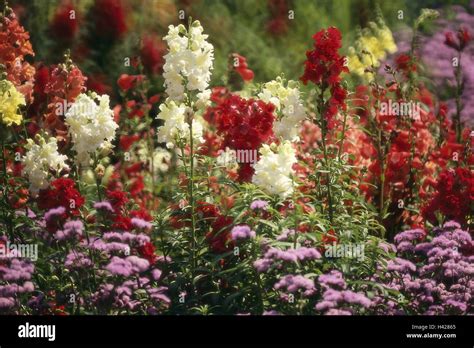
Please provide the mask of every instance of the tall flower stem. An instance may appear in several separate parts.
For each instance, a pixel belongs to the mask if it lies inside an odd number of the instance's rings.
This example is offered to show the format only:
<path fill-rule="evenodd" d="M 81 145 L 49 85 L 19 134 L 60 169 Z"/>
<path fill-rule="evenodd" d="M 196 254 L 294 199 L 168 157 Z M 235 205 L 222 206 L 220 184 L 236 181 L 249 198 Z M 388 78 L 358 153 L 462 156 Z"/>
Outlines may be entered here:
<path fill-rule="evenodd" d="M 10 236 L 10 240 L 14 241 L 13 240 L 13 227 L 11 223 L 10 215 L 7 211 L 9 207 L 8 194 L 9 196 L 9 186 L 7 169 L 6 165 L 5 148 L 5 139 L 4 134 L 0 134 L 1 138 L 2 165 L 4 185 L 3 191 L 3 195 L 5 207 L 4 215 L 5 221 L 7 225 L 7 229 Z"/>
<path fill-rule="evenodd" d="M 101 201 L 102 201 L 101 187 L 101 180 L 97 172 L 97 166 L 99 165 L 99 161 L 95 152 L 94 155 L 94 165 L 95 173 L 94 173 L 96 185 L 98 200 Z"/>
<path fill-rule="evenodd" d="M 461 51 L 458 51 L 458 63 L 455 70 L 456 86 L 456 93 L 455 97 L 456 107 L 456 112 L 453 117 L 454 121 L 454 125 L 455 129 L 457 142 L 460 143 L 462 134 L 461 119 L 461 115 L 462 105 L 461 101 L 462 89 L 462 81 L 461 58 Z"/>
<path fill-rule="evenodd" d="M 194 185 L 194 148 L 193 129 L 192 114 L 189 118 L 190 142 L 190 158 L 189 181 L 188 186 L 191 216 L 191 254 L 192 274 L 194 279 L 196 267 L 196 233 L 195 208 Z"/>
<path fill-rule="evenodd" d="M 329 219 L 332 224 L 333 221 L 333 207 L 332 202 L 331 187 L 329 169 L 329 163 L 326 143 L 327 127 L 326 120 L 324 116 L 324 93 L 326 88 L 321 87 L 318 103 L 318 108 L 320 113 L 321 119 L 321 132 L 323 152 L 325 165 L 328 172 L 326 176 L 327 196 L 329 209 Z"/>

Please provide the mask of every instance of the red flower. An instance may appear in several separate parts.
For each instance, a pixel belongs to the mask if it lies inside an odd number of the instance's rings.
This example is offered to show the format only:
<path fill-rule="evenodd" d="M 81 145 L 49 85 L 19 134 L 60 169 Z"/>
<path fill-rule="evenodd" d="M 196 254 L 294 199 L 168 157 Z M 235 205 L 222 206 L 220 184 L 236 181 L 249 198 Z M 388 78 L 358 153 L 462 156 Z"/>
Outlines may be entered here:
<path fill-rule="evenodd" d="M 121 191 L 115 190 L 117 191 L 111 191 L 110 190 L 106 191 L 107 200 L 109 200 L 113 207 L 115 212 L 119 212 L 125 205 L 129 200 L 127 196 L 127 193 Z"/>
<path fill-rule="evenodd" d="M 134 197 L 140 193 L 142 192 L 145 187 L 143 179 L 143 176 L 139 175 L 141 176 L 137 176 L 132 182 L 129 188 L 129 190 L 130 194 Z"/>
<path fill-rule="evenodd" d="M 162 40 L 150 35 L 145 35 L 142 40 L 142 45 L 140 53 L 142 63 L 145 68 L 149 73 L 153 74 L 157 74 L 161 72 L 164 61 L 163 57 L 166 51 L 166 47 L 162 41 Z"/>
<path fill-rule="evenodd" d="M 450 32 L 446 32 L 445 35 L 445 44 L 450 47 L 458 51 L 463 51 L 471 39 L 470 33 L 469 32 L 467 28 L 463 27 L 462 27 L 458 29 L 457 34 L 457 40 L 455 37 L 454 33 Z"/>
<path fill-rule="evenodd" d="M 140 139 L 140 136 L 137 134 L 133 134 L 135 135 L 122 135 L 120 138 L 120 146 L 122 150 L 126 152 L 129 150 L 133 143 L 134 143 Z"/>
<path fill-rule="evenodd" d="M 287 33 L 289 20 L 288 15 L 288 5 L 287 0 L 269 0 L 268 5 L 269 11 L 272 18 L 271 20 L 267 22 L 267 31 L 271 34 L 275 36 L 279 36 Z"/>
<path fill-rule="evenodd" d="M 236 53 L 232 54 L 233 61 L 232 63 L 235 70 L 242 78 L 245 81 L 249 81 L 253 80 L 254 76 L 254 72 L 252 70 L 248 69 L 246 58 Z"/>
<path fill-rule="evenodd" d="M 446 169 L 440 173 L 437 183 L 435 185 L 436 192 L 431 200 L 422 210 L 422 214 L 425 218 L 433 223 L 436 223 L 436 212 L 442 213 L 446 219 L 452 219 L 461 223 L 465 223 L 468 216 L 472 214 L 471 205 L 474 200 L 474 175 L 469 169 L 459 167 L 455 169 Z"/>
<path fill-rule="evenodd" d="M 320 31 L 313 36 L 314 42 L 314 49 L 306 53 L 307 59 L 305 63 L 305 71 L 301 79 L 305 85 L 310 81 L 317 85 L 323 91 L 329 88 L 331 95 L 330 99 L 326 101 L 323 109 L 328 129 L 334 128 L 333 119 L 339 109 L 346 110 L 345 100 L 347 93 L 345 89 L 340 85 L 341 77 L 341 73 L 349 71 L 345 65 L 345 57 L 339 55 L 338 51 L 341 47 L 341 33 L 336 27 L 331 27 L 326 30 L 324 29 Z"/>
<path fill-rule="evenodd" d="M 413 71 L 413 72 L 417 70 L 417 67 L 415 62 L 411 57 L 410 55 L 403 53 L 396 57 L 395 61 L 397 68 L 398 69 L 406 73 Z"/>
<path fill-rule="evenodd" d="M 157 259 L 157 257 L 155 254 L 155 247 L 152 243 L 148 242 L 138 248 L 138 251 L 141 257 L 142 257 L 149 261 L 150 265 L 154 265 Z"/>
<path fill-rule="evenodd" d="M 210 246 L 211 251 L 219 254 L 231 250 L 234 246 L 231 238 L 230 231 L 231 224 L 233 223 L 233 219 L 231 217 L 219 215 L 212 225 L 212 230 L 206 234 L 206 240 Z"/>
<path fill-rule="evenodd" d="M 50 29 L 54 34 L 55 38 L 57 38 L 63 41 L 72 41 L 75 37 L 78 30 L 78 20 L 75 8 L 70 1 L 64 1 L 57 9 L 54 17 L 51 23 Z"/>
<path fill-rule="evenodd" d="M 65 208 L 67 213 L 75 216 L 79 215 L 79 209 L 84 204 L 85 200 L 75 188 L 75 183 L 72 179 L 66 178 L 60 178 L 53 181 L 48 189 L 42 190 L 39 192 L 38 203 L 38 207 L 43 210 L 47 210 L 61 206 Z"/>
<path fill-rule="evenodd" d="M 95 28 L 94 34 L 106 40 L 113 40 L 121 38 L 127 32 L 126 15 L 126 11 L 121 0 L 96 0 L 92 11 L 94 20 Z"/>
<path fill-rule="evenodd" d="M 204 116 L 207 121 L 214 124 L 217 129 L 217 133 L 223 137 L 222 149 L 228 147 L 235 150 L 258 150 L 262 144 L 268 140 L 273 136 L 274 108 L 273 104 L 267 103 L 260 100 L 248 99 L 244 99 L 236 95 L 232 95 L 214 108 L 209 108 Z M 249 165 L 252 163 L 242 163 L 239 172 L 239 181 L 249 181 L 253 173 L 253 168 Z"/>
<path fill-rule="evenodd" d="M 92 75 L 89 75 L 88 81 L 87 82 L 87 86 L 88 90 L 91 90 L 99 94 L 111 94 L 112 92 L 112 88 L 106 81 L 107 77 L 103 74 L 96 74 Z"/>
<path fill-rule="evenodd" d="M 31 102 L 34 82 L 35 68 L 25 60 L 25 56 L 35 56 L 29 39 L 29 35 L 19 23 L 14 13 L 12 12 L 6 16 L 1 16 L 0 21 L 0 62 L 4 67 L 7 77 L 25 97 L 27 102 Z"/>
<path fill-rule="evenodd" d="M 134 75 L 122 74 L 119 78 L 117 82 L 118 86 L 124 91 L 127 91 L 132 88 L 136 86 L 136 85 L 144 80 L 144 75 Z"/>

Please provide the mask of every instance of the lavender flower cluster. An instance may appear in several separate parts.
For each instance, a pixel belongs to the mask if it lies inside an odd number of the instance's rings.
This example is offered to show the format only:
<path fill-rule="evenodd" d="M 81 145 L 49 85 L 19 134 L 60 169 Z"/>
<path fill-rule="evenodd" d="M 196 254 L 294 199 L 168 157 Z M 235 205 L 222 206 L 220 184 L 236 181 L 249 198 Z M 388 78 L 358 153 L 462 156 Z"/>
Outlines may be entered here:
<path fill-rule="evenodd" d="M 474 243 L 469 233 L 462 230 L 459 224 L 455 222 L 448 222 L 441 228 L 435 228 L 432 232 L 433 238 L 429 241 L 422 241 L 425 237 L 422 230 L 411 230 L 400 233 L 395 237 L 395 241 L 399 256 L 411 257 L 414 262 L 400 257 L 390 260 L 387 264 L 383 278 L 376 276 L 371 280 L 383 282 L 386 287 L 399 292 L 407 300 L 409 312 L 431 315 L 440 314 L 465 314 L 472 313 L 472 308 L 474 289 Z M 374 301 L 379 304 L 384 304 L 390 310 L 384 312 L 391 314 L 406 314 L 397 301 L 384 299 L 377 297 Z"/>
<path fill-rule="evenodd" d="M 281 250 L 281 249 L 273 247 L 269 247 L 265 253 L 263 258 L 259 259 L 254 262 L 254 266 L 258 272 L 267 272 L 273 264 L 276 268 L 281 267 L 278 261 L 294 263 L 301 261 L 313 260 L 320 259 L 321 255 L 317 249 L 308 247 L 301 247 L 294 249 Z"/>

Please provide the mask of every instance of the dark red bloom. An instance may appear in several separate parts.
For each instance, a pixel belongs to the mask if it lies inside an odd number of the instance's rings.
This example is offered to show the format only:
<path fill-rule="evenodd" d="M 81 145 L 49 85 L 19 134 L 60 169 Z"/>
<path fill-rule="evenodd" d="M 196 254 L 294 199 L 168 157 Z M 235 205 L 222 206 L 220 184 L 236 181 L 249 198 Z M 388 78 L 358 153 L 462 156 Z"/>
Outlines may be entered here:
<path fill-rule="evenodd" d="M 133 134 L 135 135 L 122 135 L 120 138 L 120 146 L 123 151 L 128 151 L 132 145 L 134 143 L 140 139 L 140 136 L 137 134 Z"/>
<path fill-rule="evenodd" d="M 436 212 L 442 213 L 446 219 L 452 219 L 461 223 L 465 223 L 468 216 L 472 214 L 471 207 L 474 197 L 474 176 L 471 170 L 459 167 L 455 169 L 446 169 L 441 172 L 435 187 L 436 192 L 429 203 L 422 209 L 422 214 L 425 218 L 433 223 L 436 223 Z"/>
<path fill-rule="evenodd" d="M 206 234 L 206 240 L 210 246 L 211 251 L 215 253 L 223 253 L 230 250 L 234 247 L 231 237 L 230 232 L 231 224 L 233 223 L 233 219 L 231 217 L 225 216 L 220 215 L 212 224 L 212 230 Z"/>
<path fill-rule="evenodd" d="M 263 143 L 270 139 L 273 135 L 274 109 L 274 105 L 260 100 L 242 98 L 236 95 L 232 95 L 214 108 L 209 108 L 204 116 L 206 120 L 215 126 L 219 135 L 223 137 L 222 149 L 228 148 L 236 150 L 258 150 Z M 245 168 L 239 172 L 239 181 L 249 181 L 253 173 L 253 168 L 249 167 L 251 163 L 243 163 L 241 168 Z"/>
<path fill-rule="evenodd" d="M 279 36 L 284 34 L 288 31 L 289 17 L 289 6 L 287 0 L 268 0 L 268 6 L 271 18 L 267 23 L 266 28 L 269 33 L 275 36 Z"/>
<path fill-rule="evenodd" d="M 138 251 L 141 257 L 142 257 L 149 261 L 151 265 L 155 264 L 157 257 L 155 253 L 155 247 L 152 243 L 148 242 L 138 248 Z"/>
<path fill-rule="evenodd" d="M 53 181 L 48 189 L 42 190 L 40 192 L 37 200 L 39 209 L 47 210 L 61 206 L 65 208 L 67 213 L 75 216 L 79 215 L 79 208 L 83 206 L 85 199 L 80 194 L 75 187 L 75 183 L 72 179 L 66 178 L 60 178 Z"/>
<path fill-rule="evenodd" d="M 471 39 L 471 36 L 467 28 L 463 27 L 460 27 L 457 32 L 455 38 L 455 34 L 452 32 L 446 32 L 445 35 L 445 44 L 450 47 L 458 51 L 463 51 Z"/>
<path fill-rule="evenodd" d="M 125 192 L 116 190 L 117 191 L 111 191 L 109 190 L 105 192 L 108 200 L 109 200 L 113 207 L 115 212 L 119 212 L 125 205 L 129 200 L 126 193 Z"/>
<path fill-rule="evenodd" d="M 142 192 L 145 187 L 143 179 L 143 176 L 139 175 L 133 180 L 129 188 L 129 190 L 130 194 L 134 197 L 140 193 Z"/>
<path fill-rule="evenodd" d="M 410 55 L 403 53 L 396 57 L 395 62 L 398 70 L 400 70 L 406 73 L 413 72 L 417 70 L 417 67 L 415 62 L 411 57 Z"/>
<path fill-rule="evenodd" d="M 232 63 L 235 70 L 242 78 L 245 81 L 249 81 L 253 80 L 254 76 L 254 72 L 248 68 L 248 66 L 247 61 L 245 57 L 240 55 L 237 53 L 233 53 L 232 56 L 233 61 Z"/>
<path fill-rule="evenodd" d="M 345 65 L 345 57 L 339 55 L 338 51 L 341 47 L 341 43 L 342 37 L 340 31 L 334 27 L 321 30 L 313 36 L 314 42 L 314 49 L 306 53 L 307 59 L 305 63 L 305 71 L 301 79 L 305 85 L 310 81 L 317 85 L 323 92 L 329 88 L 331 96 L 325 103 L 323 107 L 325 117 L 328 129 L 334 128 L 333 118 L 337 113 L 339 109 L 346 110 L 345 100 L 347 93 L 340 83 L 341 79 L 341 74 L 349 71 Z"/>
<path fill-rule="evenodd" d="M 166 47 L 163 42 L 163 41 L 156 37 L 149 35 L 145 35 L 142 40 L 142 45 L 140 53 L 141 60 L 147 72 L 151 74 L 157 74 L 161 72 L 164 63 L 164 59 L 163 57 L 166 51 Z"/>
<path fill-rule="evenodd" d="M 54 37 L 60 40 L 69 42 L 74 39 L 78 30 L 78 19 L 76 9 L 70 1 L 63 1 L 63 3 L 58 7 L 51 23 L 50 28 L 54 35 Z"/>
<path fill-rule="evenodd" d="M 121 0 L 96 0 L 92 11 L 95 27 L 94 34 L 105 40 L 115 40 L 120 38 L 127 32 L 126 15 L 126 10 Z"/>
<path fill-rule="evenodd" d="M 136 85 L 144 80 L 144 75 L 134 75 L 122 74 L 117 81 L 118 86 L 124 91 L 127 91 L 132 88 L 136 86 Z"/>

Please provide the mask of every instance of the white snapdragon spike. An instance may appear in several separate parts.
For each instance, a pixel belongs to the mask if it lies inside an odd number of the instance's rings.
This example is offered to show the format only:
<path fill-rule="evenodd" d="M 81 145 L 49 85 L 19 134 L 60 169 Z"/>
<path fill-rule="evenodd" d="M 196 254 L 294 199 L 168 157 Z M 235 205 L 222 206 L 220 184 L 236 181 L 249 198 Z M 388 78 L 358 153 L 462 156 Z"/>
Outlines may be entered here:
<path fill-rule="evenodd" d="M 275 134 L 285 140 L 297 140 L 301 123 L 306 117 L 306 112 L 300 97 L 300 93 L 297 82 L 293 81 L 288 81 L 286 88 L 282 80 L 279 76 L 277 79 L 264 84 L 261 92 L 258 96 L 260 99 L 268 103 L 275 105 L 276 110 L 280 117 L 274 123 L 273 130 Z"/>
<path fill-rule="evenodd" d="M 88 165 L 90 160 L 90 155 L 97 150 L 107 149 L 111 147 L 111 143 L 115 137 L 116 130 L 119 126 L 114 122 L 113 111 L 109 108 L 109 95 L 98 95 L 92 92 L 91 95 L 80 94 L 65 115 L 65 122 L 68 126 L 74 149 L 77 154 L 77 162 L 84 165 Z"/>
<path fill-rule="evenodd" d="M 170 25 L 168 33 L 164 38 L 168 45 L 168 53 L 164 56 L 165 62 L 163 69 L 163 74 L 165 81 L 166 92 L 171 100 L 179 102 L 185 99 L 185 91 L 196 91 L 198 100 L 203 99 L 202 103 L 209 99 L 209 93 L 207 89 L 209 85 L 214 55 L 213 52 L 213 45 L 207 42 L 208 35 L 203 34 L 203 28 L 199 21 L 194 21 L 188 31 L 183 24 L 176 26 Z"/>
<path fill-rule="evenodd" d="M 24 164 L 23 172 L 28 178 L 30 185 L 29 190 L 35 196 L 39 190 L 49 187 L 50 172 L 54 171 L 57 173 L 69 169 L 68 165 L 64 162 L 68 159 L 66 155 L 61 155 L 58 151 L 57 139 L 54 137 L 49 138 L 47 142 L 42 137 L 38 135 L 36 144 L 32 139 L 27 139 L 26 149 L 28 150 L 22 160 Z"/>
<path fill-rule="evenodd" d="M 169 169 L 169 164 L 171 160 L 172 156 L 171 152 L 163 148 L 156 148 L 154 152 L 153 153 L 153 168 L 154 172 L 166 173 Z"/>
<path fill-rule="evenodd" d="M 295 149 L 293 147 L 290 141 L 286 141 L 278 145 L 272 144 L 271 146 L 264 144 L 260 150 L 261 158 L 254 166 L 255 172 L 252 179 L 253 183 L 269 194 L 274 195 L 278 195 L 283 199 L 293 193 L 293 181 L 291 177 L 294 171 L 293 172 L 292 166 L 297 162 Z"/>
<path fill-rule="evenodd" d="M 179 104 L 171 100 L 167 100 L 166 102 L 160 105 L 160 111 L 157 118 L 163 120 L 164 124 L 158 128 L 158 140 L 161 142 L 165 142 L 168 148 L 173 148 L 179 140 L 183 140 L 186 142 L 189 138 L 190 127 L 186 120 L 186 113 L 187 107 L 182 103 Z M 202 142 L 203 129 L 203 125 L 197 118 L 193 118 L 192 122 L 193 132 L 193 139 L 196 144 Z"/>

